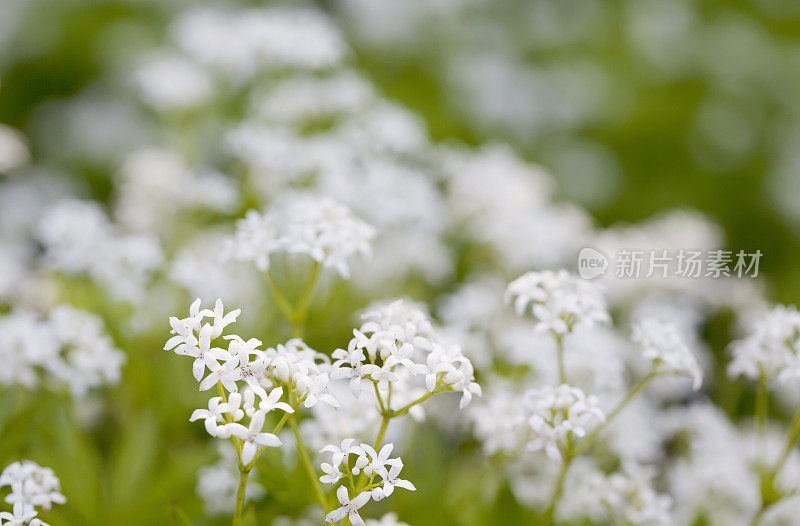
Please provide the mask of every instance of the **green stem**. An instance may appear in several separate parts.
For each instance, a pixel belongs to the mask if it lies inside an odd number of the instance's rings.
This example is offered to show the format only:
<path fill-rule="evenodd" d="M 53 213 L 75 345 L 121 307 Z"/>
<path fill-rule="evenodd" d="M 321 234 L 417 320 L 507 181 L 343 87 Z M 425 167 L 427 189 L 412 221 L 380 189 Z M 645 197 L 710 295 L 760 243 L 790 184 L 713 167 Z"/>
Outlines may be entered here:
<path fill-rule="evenodd" d="M 554 516 L 555 510 L 560 499 L 563 494 L 565 479 L 573 458 L 574 457 L 565 457 L 558 476 L 555 487 L 548 506 L 543 514 L 541 523 L 544 525 L 550 525 L 554 523 Z"/>
<path fill-rule="evenodd" d="M 382 415 L 386 413 L 386 407 L 380 394 L 378 386 L 378 382 L 374 380 L 372 380 L 375 392 L 375 394 L 379 404 L 381 416 Z"/>
<path fill-rule="evenodd" d="M 426 393 L 416 400 L 406 405 L 395 411 L 387 411 L 389 418 L 393 418 L 395 417 L 402 416 L 407 413 L 410 408 L 414 406 L 423 402 L 435 394 L 448 390 L 450 388 L 440 389 L 436 388 L 434 391 Z"/>
<path fill-rule="evenodd" d="M 256 462 L 261 455 L 267 448 L 266 446 L 261 446 L 257 451 L 253 459 L 247 466 L 247 471 L 251 470 L 254 466 Z M 272 434 L 277 434 L 282 428 L 285 424 L 287 420 L 291 413 L 284 413 L 284 414 L 275 427 L 272 432 Z"/>
<path fill-rule="evenodd" d="M 558 366 L 559 380 L 561 384 L 566 384 L 567 382 L 564 358 L 563 336 L 554 333 L 555 337 L 556 345 L 557 356 Z"/>
<path fill-rule="evenodd" d="M 232 526 L 240 526 L 245 502 L 245 497 L 247 481 L 249 474 L 249 470 L 240 465 L 240 476 L 236 500 L 236 505 L 233 517 Z"/>
<path fill-rule="evenodd" d="M 312 268 L 308 280 L 300 297 L 297 302 L 296 306 L 293 307 L 286 297 L 277 286 L 270 272 L 267 272 L 267 282 L 268 288 L 284 318 L 292 324 L 291 336 L 294 338 L 302 337 L 309 307 L 320 271 L 320 265 L 317 261 L 313 261 Z"/>
<path fill-rule="evenodd" d="M 267 272 L 267 280 L 266 280 L 268 288 L 278 307 L 282 314 L 287 320 L 292 321 L 294 314 L 293 309 L 291 305 L 275 283 L 270 272 Z"/>
<path fill-rule="evenodd" d="M 376 438 L 374 444 L 374 448 L 377 452 L 379 450 L 385 434 L 388 424 L 391 418 L 384 416 Z"/>
<path fill-rule="evenodd" d="M 766 432 L 768 411 L 769 399 L 767 377 L 762 371 L 759 375 L 756 397 L 756 406 L 755 406 L 757 430 L 760 452 L 760 463 L 766 462 Z"/>
<path fill-rule="evenodd" d="M 652 370 L 648 375 L 643 378 L 628 394 L 625 398 L 618 403 L 606 416 L 605 421 L 599 425 L 580 442 L 574 452 L 574 456 L 580 455 L 583 452 L 590 446 L 592 442 L 614 419 L 646 386 L 658 373 Z"/>
<path fill-rule="evenodd" d="M 784 448 L 779 459 L 772 470 L 772 476 L 773 478 L 777 477 L 800 436 L 800 407 L 799 407 L 793 418 Z"/>
<path fill-rule="evenodd" d="M 294 313 L 299 317 L 304 318 L 311 301 L 321 266 L 317 261 L 313 261 L 312 267 L 309 278 L 303 291 L 297 303 L 297 306 Z"/>
<path fill-rule="evenodd" d="M 319 481 L 307 450 L 303 442 L 298 429 L 296 420 L 293 416 L 288 418 L 289 425 L 295 437 L 297 449 L 309 477 L 315 489 L 316 496 L 323 508 L 323 513 L 327 513 L 328 509 L 328 503 Z"/>

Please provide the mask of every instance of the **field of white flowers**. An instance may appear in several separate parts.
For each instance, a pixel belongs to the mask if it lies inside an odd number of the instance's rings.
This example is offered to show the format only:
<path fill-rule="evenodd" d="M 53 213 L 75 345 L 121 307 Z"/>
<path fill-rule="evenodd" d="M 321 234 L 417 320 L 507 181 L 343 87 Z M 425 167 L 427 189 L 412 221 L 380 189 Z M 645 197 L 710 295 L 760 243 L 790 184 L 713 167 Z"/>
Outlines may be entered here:
<path fill-rule="evenodd" d="M 596 0 L 405 0 L 329 0 L 294 2 L 195 2 L 187 0 L 0 0 L 0 525 L 457 525 L 800 526 L 800 326 L 800 283 L 792 256 L 800 255 L 799 81 L 800 9 L 791 0 L 754 0 L 712 8 L 690 0 L 625 0 L 612 6 Z"/>

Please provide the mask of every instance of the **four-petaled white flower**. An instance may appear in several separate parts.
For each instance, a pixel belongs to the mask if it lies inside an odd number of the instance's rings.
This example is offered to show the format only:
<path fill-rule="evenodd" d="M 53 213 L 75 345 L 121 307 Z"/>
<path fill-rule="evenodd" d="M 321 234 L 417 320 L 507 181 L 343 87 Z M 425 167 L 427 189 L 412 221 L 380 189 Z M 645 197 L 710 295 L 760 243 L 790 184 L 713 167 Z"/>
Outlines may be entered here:
<path fill-rule="evenodd" d="M 224 423 L 224 414 L 228 413 L 230 408 L 227 402 L 222 402 L 222 397 L 214 397 L 209 400 L 208 409 L 196 409 L 192 414 L 190 418 L 190 423 L 200 419 L 204 419 L 207 432 L 212 436 L 216 436 L 218 425 Z"/>
<path fill-rule="evenodd" d="M 341 479 L 343 475 L 339 469 L 339 466 L 323 462 L 320 467 L 325 474 L 318 479 L 322 482 L 329 484 L 333 484 L 337 482 Z"/>
<path fill-rule="evenodd" d="M 416 491 L 416 487 L 408 480 L 397 478 L 403 467 L 402 461 L 398 458 L 387 461 L 386 465 L 391 466 L 387 472 L 384 467 L 380 473 L 383 482 L 382 486 L 372 489 L 372 496 L 373 500 L 378 501 L 390 496 L 393 492 L 395 487 L 402 488 L 411 491 Z"/>
<path fill-rule="evenodd" d="M 252 462 L 260 446 L 269 447 L 279 447 L 282 443 L 276 435 L 262 431 L 265 420 L 265 413 L 261 411 L 256 411 L 251 419 L 249 428 L 237 423 L 225 424 L 226 429 L 234 436 L 244 441 L 241 454 L 241 461 L 246 465 Z"/>
<path fill-rule="evenodd" d="M 349 519 L 353 526 L 363 526 L 364 522 L 357 511 L 362 507 L 371 499 L 371 493 L 366 491 L 359 494 L 354 498 L 350 500 L 346 486 L 340 486 L 337 490 L 337 499 L 342 506 L 326 514 L 325 521 L 329 523 L 335 523 L 340 521 L 346 517 Z"/>
<path fill-rule="evenodd" d="M 321 454 L 327 452 L 332 453 L 331 463 L 335 466 L 340 466 L 343 461 L 356 449 L 352 444 L 356 441 L 350 437 L 342 441 L 340 447 L 333 444 L 328 444 L 320 450 Z"/>

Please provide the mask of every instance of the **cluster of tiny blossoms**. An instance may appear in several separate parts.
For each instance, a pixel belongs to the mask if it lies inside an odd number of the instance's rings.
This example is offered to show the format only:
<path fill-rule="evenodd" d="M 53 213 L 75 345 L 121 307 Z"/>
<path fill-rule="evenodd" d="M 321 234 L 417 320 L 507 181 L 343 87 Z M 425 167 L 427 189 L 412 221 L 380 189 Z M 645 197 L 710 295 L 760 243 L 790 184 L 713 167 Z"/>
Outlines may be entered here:
<path fill-rule="evenodd" d="M 49 512 L 53 504 L 64 504 L 67 500 L 61 492 L 59 480 L 50 468 L 42 467 L 32 461 L 25 460 L 8 465 L 0 475 L 0 487 L 10 487 L 11 492 L 6 496 L 5 501 L 13 506 L 13 512 L 0 512 L 0 524 L 15 526 L 27 525 L 34 526 L 47 526 L 46 523 L 37 518 L 38 512 L 35 507 L 41 507 L 42 511 Z"/>
<path fill-rule="evenodd" d="M 98 316 L 65 304 L 58 304 L 44 318 L 28 311 L 15 311 L 0 318 L 0 331 L 4 336 L 0 342 L 0 353 L 4 366 L 0 372 L 0 385 L 21 385 L 27 388 L 36 388 L 40 383 L 54 387 L 66 386 L 74 396 L 85 396 L 90 389 L 117 383 L 127 356 L 115 347 L 113 341 L 105 332 L 102 319 Z"/>
<path fill-rule="evenodd" d="M 643 357 L 651 361 L 654 373 L 675 374 L 684 374 L 691 377 L 693 389 L 698 390 L 702 383 L 702 371 L 696 357 L 684 342 L 677 325 L 652 318 L 644 318 L 634 324 L 631 339 L 643 348 Z"/>
<path fill-rule="evenodd" d="M 530 451 L 543 450 L 551 459 L 558 460 L 562 459 L 562 452 L 571 436 L 579 438 L 584 437 L 589 429 L 606 419 L 599 405 L 597 398 L 593 396 L 587 396 L 582 390 L 565 384 L 554 387 L 548 386 L 526 392 L 522 402 L 524 419 L 521 423 L 531 435 L 525 446 Z"/>
<path fill-rule="evenodd" d="M 355 254 L 370 255 L 370 241 L 375 234 L 374 229 L 353 214 L 347 207 L 330 199 L 299 195 L 285 201 L 263 214 L 253 210 L 248 211 L 245 217 L 237 222 L 236 233 L 227 243 L 227 256 L 236 260 L 253 262 L 259 270 L 266 272 L 270 267 L 270 256 L 275 253 L 304 254 L 326 267 L 334 268 L 345 278 L 349 277 L 348 259 Z"/>
<path fill-rule="evenodd" d="M 341 485 L 336 492 L 340 507 L 327 511 L 326 521 L 337 522 L 347 516 L 352 524 L 364 524 L 357 511 L 370 500 L 379 501 L 391 495 L 396 487 L 414 490 L 413 484 L 399 477 L 403 464 L 400 458 L 389 458 L 394 445 L 381 443 L 389 421 L 409 413 L 418 418 L 424 417 L 420 404 L 435 394 L 446 391 L 461 392 L 461 407 L 482 391 L 475 381 L 471 363 L 456 346 L 446 347 L 441 344 L 430 320 L 423 311 L 401 300 L 370 310 L 362 315 L 363 325 L 355 331 L 347 350 L 336 349 L 333 363 L 328 357 L 311 349 L 298 338 L 272 349 L 260 350 L 261 342 L 255 339 L 245 340 L 236 335 L 223 335 L 225 328 L 236 320 L 240 310 L 225 313 L 220 299 L 212 309 L 202 309 L 199 298 L 190 307 L 189 316 L 183 319 L 171 317 L 172 336 L 164 348 L 194 358 L 193 372 L 202 392 L 217 386 L 220 395 L 209 399 L 208 409 L 196 409 L 189 420 L 203 420 L 209 435 L 224 439 L 232 438 L 237 449 L 240 473 L 247 474 L 264 448 L 281 446 L 277 433 L 287 419 L 295 432 L 299 449 L 304 450 L 293 415 L 298 407 L 313 408 L 321 401 L 335 408 L 341 404 L 329 391 L 331 380 L 346 379 L 354 398 L 361 398 L 362 391 L 373 392 L 382 427 L 373 446 L 348 437 L 338 446 L 330 444 L 322 448 L 321 453 L 331 453 L 330 461 L 321 463 L 321 483 L 335 484 L 345 478 L 355 495 L 351 499 L 346 485 Z M 264 431 L 267 414 L 276 410 L 283 415 L 272 432 Z M 368 413 L 372 409 L 351 398 L 351 404 Z M 228 342 L 227 349 L 213 345 L 219 338 Z"/>
<path fill-rule="evenodd" d="M 758 380 L 762 377 L 767 380 L 783 380 L 800 377 L 800 313 L 792 306 L 777 305 L 761 317 L 755 324 L 747 338 L 731 343 L 731 348 L 733 357 L 728 370 L 731 376 L 743 376 L 752 380 Z"/>
<path fill-rule="evenodd" d="M 457 345 L 445 346 L 440 342 L 430 321 L 424 312 L 402 300 L 398 300 L 363 313 L 361 329 L 354 329 L 352 338 L 346 349 L 335 349 L 332 377 L 338 379 L 348 379 L 353 396 L 358 398 L 364 388 L 374 389 L 382 412 L 389 413 L 409 412 L 418 419 L 425 415 L 420 405 L 413 404 L 413 400 L 443 391 L 456 391 L 462 393 L 461 408 L 465 407 L 474 395 L 481 395 L 480 386 L 475 382 L 472 364 Z"/>
<path fill-rule="evenodd" d="M 263 447 L 276 447 L 281 445 L 280 439 L 273 433 L 263 432 L 267 413 L 280 411 L 290 415 L 301 402 L 307 408 L 321 401 L 337 407 L 338 402 L 328 391 L 330 361 L 326 356 L 311 349 L 299 339 L 289 340 L 286 344 L 264 350 L 257 349 L 263 343 L 256 339 L 245 340 L 235 334 L 222 336 L 223 330 L 238 317 L 240 309 L 224 314 L 222 300 L 217 300 L 214 310 L 200 308 L 201 303 L 199 299 L 191 305 L 188 318 L 170 317 L 173 336 L 166 342 L 165 349 L 194 358 L 193 373 L 202 392 L 217 386 L 220 396 L 210 398 L 207 409 L 195 410 L 190 420 L 203 419 L 210 436 L 226 439 L 235 437 L 243 465 L 251 464 Z M 227 341 L 227 349 L 212 344 L 221 337 Z M 291 404 L 281 400 L 285 396 Z"/>
<path fill-rule="evenodd" d="M 592 464 L 591 460 L 580 457 L 630 402 L 657 376 L 684 375 L 692 379 L 694 389 L 699 389 L 702 379 L 702 371 L 697 359 L 686 344 L 677 325 L 646 316 L 634 324 L 632 339 L 639 346 L 641 356 L 648 364 L 649 370 L 616 405 L 605 411 L 597 396 L 589 395 L 569 381 L 583 382 L 574 367 L 566 368 L 567 363 L 574 364 L 574 355 L 565 360 L 565 354 L 579 351 L 576 347 L 586 340 L 586 334 L 601 334 L 609 329 L 594 326 L 611 322 L 602 292 L 597 286 L 562 271 L 556 272 L 528 272 L 510 284 L 506 292 L 506 302 L 513 302 L 517 314 L 524 315 L 530 308 L 535 322 L 534 332 L 544 333 L 554 340 L 560 385 L 534 388 L 520 394 L 505 381 L 498 381 L 486 404 L 474 411 L 475 431 L 489 454 L 501 451 L 512 454 L 522 451 L 542 451 L 561 466 L 542 519 L 543 523 L 552 524 L 562 497 L 568 500 L 560 511 L 569 515 L 575 504 L 574 496 L 564 494 L 565 481 L 572 480 L 568 475 L 571 465 L 581 470 Z M 597 488 L 586 494 L 579 514 L 592 514 L 594 509 L 614 522 L 637 524 L 670 524 L 670 499 L 653 491 L 648 469 L 636 463 L 639 459 L 626 463 L 624 471 L 606 475 L 595 469 L 591 469 L 597 476 Z M 619 460 L 631 460 L 635 455 L 622 453 Z"/>
<path fill-rule="evenodd" d="M 529 272 L 521 276 L 509 284 L 506 293 L 506 302 L 512 302 L 517 313 L 522 316 L 530 306 L 537 323 L 536 329 L 543 332 L 550 331 L 557 335 L 563 335 L 578 327 L 590 327 L 600 323 L 607 323 L 610 319 L 606 309 L 605 300 L 598 286 L 570 274 L 564 270 L 556 271 Z"/>
<path fill-rule="evenodd" d="M 390 496 L 396 487 L 412 491 L 417 490 L 412 483 L 398 477 L 403 466 L 401 458 L 388 458 L 393 449 L 393 444 L 386 444 L 377 453 L 372 446 L 364 443 L 356 445 L 354 439 L 345 439 L 340 445 L 330 444 L 321 449 L 321 453 L 330 453 L 330 462 L 323 462 L 320 467 L 325 474 L 319 478 L 322 483 L 335 484 L 346 477 L 352 490 L 356 490 L 354 476 L 362 475 L 369 478 L 365 487 L 359 489 L 357 494 L 351 499 L 346 485 L 340 485 L 337 490 L 337 498 L 341 506 L 327 514 L 325 520 L 330 523 L 335 523 L 347 517 L 354 526 L 365 524 L 357 511 L 371 500 L 378 501 Z"/>

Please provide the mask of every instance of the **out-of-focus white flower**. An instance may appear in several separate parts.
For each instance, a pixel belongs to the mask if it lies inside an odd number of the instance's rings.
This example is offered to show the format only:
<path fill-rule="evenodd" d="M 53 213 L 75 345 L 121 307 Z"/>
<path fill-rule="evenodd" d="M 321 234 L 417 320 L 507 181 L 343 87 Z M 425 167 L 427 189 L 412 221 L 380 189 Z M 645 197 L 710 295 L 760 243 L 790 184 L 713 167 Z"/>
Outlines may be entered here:
<path fill-rule="evenodd" d="M 8 126 L 0 124 L 0 173 L 6 173 L 27 164 L 30 159 L 30 153 L 27 146 L 25 138 L 20 132 Z"/>
<path fill-rule="evenodd" d="M 562 458 L 561 450 L 566 444 L 567 436 L 572 435 L 578 438 L 585 436 L 588 430 L 606 419 L 595 396 L 587 396 L 579 389 L 565 384 L 555 387 L 544 387 L 526 392 L 522 401 L 525 418 L 524 423 L 529 429 L 529 439 L 526 445 L 527 449 L 532 451 L 543 450 L 551 459 L 558 460 Z"/>
<path fill-rule="evenodd" d="M 215 464 L 201 468 L 197 476 L 196 492 L 204 501 L 206 512 L 213 514 L 229 513 L 235 505 L 236 497 L 240 475 L 237 466 L 236 453 L 231 443 L 221 441 L 217 441 L 217 448 L 220 458 Z M 253 467 L 247 482 L 245 498 L 246 502 L 258 500 L 264 496 L 265 492 L 264 488 L 256 482 L 258 478 L 258 469 Z"/>
<path fill-rule="evenodd" d="M 195 172 L 188 167 L 186 161 L 177 153 L 167 149 L 148 147 L 134 151 L 127 156 L 120 170 L 115 213 L 121 223 L 134 231 L 160 233 L 165 230 L 165 224 L 171 223 L 183 212 L 191 210 L 209 210 L 217 212 L 230 212 L 238 198 L 238 192 L 232 181 L 224 175 L 208 171 Z"/>
<path fill-rule="evenodd" d="M 732 343 L 730 348 L 733 356 L 728 371 L 731 376 L 741 375 L 757 381 L 762 375 L 768 380 L 783 380 L 800 378 L 800 359 L 797 354 L 800 349 L 800 315 L 794 306 L 778 305 L 763 315 L 746 338 Z"/>
<path fill-rule="evenodd" d="M 181 111 L 199 107 L 209 102 L 214 93 L 214 89 L 212 80 L 205 70 L 194 62 L 178 55 L 163 54 L 145 58 L 133 74 L 133 82 L 143 102 L 159 112 Z"/>
<path fill-rule="evenodd" d="M 643 357 L 653 362 L 654 372 L 672 374 L 685 374 L 692 378 L 692 383 L 695 390 L 699 389 L 702 383 L 702 371 L 695 356 L 683 341 L 680 331 L 676 325 L 653 318 L 644 318 L 633 324 L 632 340 L 643 348 Z"/>
<path fill-rule="evenodd" d="M 63 200 L 50 209 L 41 219 L 38 230 L 39 239 L 45 247 L 44 260 L 54 268 L 67 274 L 86 273 L 103 286 L 115 299 L 137 303 L 144 298 L 146 288 L 156 270 L 164 259 L 158 242 L 147 235 L 124 235 L 110 222 L 98 204 L 91 201 Z"/>
<path fill-rule="evenodd" d="M 0 384 L 7 385 L 20 385 L 33 389 L 39 382 L 39 368 L 43 367 L 46 363 L 59 361 L 58 357 L 60 350 L 59 343 L 45 322 L 31 312 L 16 311 L 7 315 L 0 317 L 0 333 L 4 334 L 0 341 L 0 358 L 4 364 L 0 371 Z"/>
<path fill-rule="evenodd" d="M 408 524 L 403 522 L 399 520 L 396 513 L 392 512 L 388 513 L 379 519 L 367 519 L 365 523 L 368 526 L 409 526 Z"/>
<path fill-rule="evenodd" d="M 614 473 L 601 482 L 602 500 L 614 519 L 622 519 L 627 524 L 642 526 L 667 526 L 675 523 L 670 512 L 672 505 L 672 499 L 667 495 L 658 493 L 653 489 L 652 480 L 655 476 L 654 469 L 629 463 L 624 466 L 624 472 Z"/>
<path fill-rule="evenodd" d="M 62 349 L 60 360 L 53 360 L 42 365 L 56 379 L 69 386 L 70 391 L 76 396 L 85 396 L 90 389 L 118 383 L 121 376 L 121 369 L 127 359 L 125 353 L 115 347 L 113 341 L 105 332 L 102 319 L 97 315 L 77 309 L 63 303 L 53 308 L 48 317 L 47 322 Z"/>
<path fill-rule="evenodd" d="M 301 8 L 266 8 L 232 11 L 213 9 L 197 9 L 189 12 L 178 20 L 171 28 L 172 36 L 182 50 L 195 60 L 237 80 L 249 77 L 262 68 L 313 70 L 335 66 L 344 58 L 347 48 L 342 36 L 334 25 L 321 11 Z"/>
<path fill-rule="evenodd" d="M 269 270 L 270 256 L 276 252 L 286 252 L 292 254 L 305 254 L 326 267 L 333 267 L 345 278 L 349 277 L 348 259 L 357 254 L 370 255 L 370 241 L 374 235 L 374 229 L 355 216 L 346 207 L 326 198 L 320 199 L 308 196 L 298 196 L 262 215 L 251 209 L 243 220 L 238 221 L 236 235 L 228 242 L 227 255 L 236 260 L 254 262 L 261 271 Z"/>
<path fill-rule="evenodd" d="M 530 306 L 537 323 L 537 329 L 541 331 L 549 331 L 560 337 L 579 326 L 591 327 L 597 324 L 607 323 L 610 319 L 601 290 L 595 285 L 561 270 L 557 272 L 547 271 L 526 273 L 509 284 L 505 295 L 507 303 L 513 302 L 516 312 L 521 316 Z"/>
<path fill-rule="evenodd" d="M 22 311 L 0 317 L 0 330 L 4 335 L 0 344 L 0 353 L 5 365 L 0 373 L 0 384 L 19 384 L 31 389 L 40 384 L 66 386 L 75 397 L 84 397 L 91 389 L 119 382 L 121 368 L 126 360 L 125 354 L 114 346 L 113 340 L 105 333 L 101 318 L 88 312 L 77 309 L 65 304 L 59 304 L 54 307 L 45 319 L 31 313 Z"/>
<path fill-rule="evenodd" d="M 271 122 L 300 125 L 322 119 L 328 119 L 344 115 L 354 114 L 363 109 L 373 100 L 374 95 L 371 84 L 353 72 L 345 72 L 322 78 L 303 76 L 291 77 L 282 81 L 266 93 L 258 95 L 254 102 L 254 109 L 262 118 Z"/>

